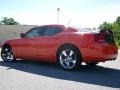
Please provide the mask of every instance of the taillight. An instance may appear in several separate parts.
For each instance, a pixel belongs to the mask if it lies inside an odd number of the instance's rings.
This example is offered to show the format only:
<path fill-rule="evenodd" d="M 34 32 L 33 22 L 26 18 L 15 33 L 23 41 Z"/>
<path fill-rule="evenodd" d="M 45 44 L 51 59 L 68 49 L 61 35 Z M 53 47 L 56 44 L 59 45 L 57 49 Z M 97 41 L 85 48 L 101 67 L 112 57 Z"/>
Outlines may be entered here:
<path fill-rule="evenodd" d="M 101 43 L 105 43 L 105 35 L 103 34 L 94 34 L 94 38 L 95 42 Z"/>
<path fill-rule="evenodd" d="M 115 43 L 113 35 L 112 35 L 108 33 L 100 33 L 98 34 L 94 34 L 94 38 L 95 42 L 102 43 Z"/>

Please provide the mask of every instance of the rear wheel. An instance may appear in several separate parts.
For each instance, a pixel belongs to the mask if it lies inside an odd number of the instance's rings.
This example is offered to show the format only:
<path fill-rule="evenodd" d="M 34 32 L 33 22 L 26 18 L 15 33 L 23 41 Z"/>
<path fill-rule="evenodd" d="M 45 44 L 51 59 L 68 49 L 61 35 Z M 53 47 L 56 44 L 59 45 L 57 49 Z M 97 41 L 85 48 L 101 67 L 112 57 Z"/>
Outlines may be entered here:
<path fill-rule="evenodd" d="M 11 62 L 15 61 L 15 58 L 12 51 L 12 48 L 11 48 L 7 46 L 8 47 L 3 47 L 1 52 L 1 56 L 3 60 L 7 62 Z"/>
<path fill-rule="evenodd" d="M 73 47 L 69 46 L 68 46 L 61 48 L 58 53 L 58 57 L 56 58 L 58 58 L 58 62 L 59 66 L 63 68 L 65 70 L 71 70 L 76 69 L 80 67 L 81 63 L 82 59 L 81 61 L 80 55 L 77 49 Z"/>

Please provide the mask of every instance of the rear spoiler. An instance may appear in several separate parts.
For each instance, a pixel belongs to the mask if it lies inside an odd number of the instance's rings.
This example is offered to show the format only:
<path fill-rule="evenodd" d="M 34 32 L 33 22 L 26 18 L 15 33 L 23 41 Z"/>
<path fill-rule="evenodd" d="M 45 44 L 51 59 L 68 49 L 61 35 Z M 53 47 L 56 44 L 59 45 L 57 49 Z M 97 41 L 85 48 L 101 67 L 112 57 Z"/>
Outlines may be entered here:
<path fill-rule="evenodd" d="M 113 31 L 109 29 L 108 30 L 106 29 L 102 29 L 101 28 L 100 33 L 105 33 L 109 34 L 113 36 Z"/>

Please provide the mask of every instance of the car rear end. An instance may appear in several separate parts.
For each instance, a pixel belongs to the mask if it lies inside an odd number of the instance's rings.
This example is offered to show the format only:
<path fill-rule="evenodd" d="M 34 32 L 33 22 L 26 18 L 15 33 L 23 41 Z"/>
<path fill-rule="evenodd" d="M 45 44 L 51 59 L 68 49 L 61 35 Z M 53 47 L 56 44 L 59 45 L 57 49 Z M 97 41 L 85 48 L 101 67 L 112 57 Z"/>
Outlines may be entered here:
<path fill-rule="evenodd" d="M 102 30 L 97 33 L 94 33 L 94 44 L 91 46 L 95 47 L 95 48 L 98 52 L 98 59 L 96 60 L 100 61 L 115 60 L 117 58 L 118 52 L 118 48 L 116 44 L 114 39 L 113 32 L 110 30 Z"/>
<path fill-rule="evenodd" d="M 76 42 L 78 46 L 81 53 L 81 55 L 84 63 L 85 62 L 102 62 L 111 60 L 115 60 L 117 58 L 118 54 L 118 48 L 116 44 L 114 39 L 113 32 L 110 30 L 94 30 L 87 28 L 72 27 L 72 29 L 76 30 L 77 34 L 76 32 L 77 36 L 77 40 Z M 72 41 L 72 38 L 71 39 Z"/>

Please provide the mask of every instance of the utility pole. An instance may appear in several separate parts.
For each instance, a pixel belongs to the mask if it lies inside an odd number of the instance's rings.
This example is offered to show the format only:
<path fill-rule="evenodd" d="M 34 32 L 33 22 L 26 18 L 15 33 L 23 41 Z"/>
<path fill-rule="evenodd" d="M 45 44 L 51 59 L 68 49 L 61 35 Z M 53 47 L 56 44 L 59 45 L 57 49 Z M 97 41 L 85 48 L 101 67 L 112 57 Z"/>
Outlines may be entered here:
<path fill-rule="evenodd" d="M 59 24 L 59 20 L 60 14 L 60 8 L 57 8 L 57 24 Z"/>

